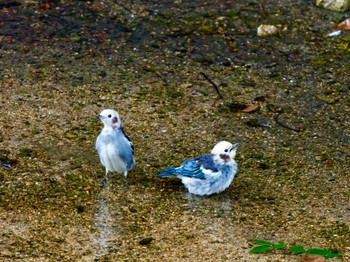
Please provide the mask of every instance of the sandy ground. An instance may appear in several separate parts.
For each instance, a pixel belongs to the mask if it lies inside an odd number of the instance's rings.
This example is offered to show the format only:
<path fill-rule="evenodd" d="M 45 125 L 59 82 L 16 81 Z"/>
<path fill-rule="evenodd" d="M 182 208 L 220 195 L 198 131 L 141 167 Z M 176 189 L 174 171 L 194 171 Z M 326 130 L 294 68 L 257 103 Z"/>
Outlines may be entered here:
<path fill-rule="evenodd" d="M 304 1 L 261 1 L 257 2 L 235 1 L 127 1 L 120 3 L 112 1 L 56 1 L 40 4 L 36 1 L 15 1 L 0 5 L 0 100 L 0 199 L 0 260 L 6 261 L 300 261 L 302 255 L 292 255 L 287 248 L 301 244 L 306 248 L 321 248 L 345 255 L 330 261 L 346 261 L 350 259 L 349 126 L 349 32 L 334 38 L 325 37 L 346 14 L 325 10 Z M 241 143 L 236 159 L 239 166 L 238 174 L 229 189 L 220 194 L 191 200 L 180 182 L 174 179 L 159 179 L 155 176 L 165 167 L 179 164 L 185 159 L 206 153 L 221 139 Z M 104 173 L 93 144 L 103 125 L 94 117 L 105 108 L 119 110 L 126 132 L 135 144 L 136 167 L 129 175 L 129 187 L 125 189 L 122 175 L 110 174 L 106 188 L 101 183 Z M 248 251 L 255 246 L 251 238 L 286 243 L 286 249 L 251 255 Z M 279 29 L 279 35 L 262 38 L 256 37 L 256 27 L 263 23 L 276 25 Z M 208 80 L 203 73 L 218 86 L 222 99 Z M 243 112 L 253 104 L 259 108 L 251 112 Z"/>

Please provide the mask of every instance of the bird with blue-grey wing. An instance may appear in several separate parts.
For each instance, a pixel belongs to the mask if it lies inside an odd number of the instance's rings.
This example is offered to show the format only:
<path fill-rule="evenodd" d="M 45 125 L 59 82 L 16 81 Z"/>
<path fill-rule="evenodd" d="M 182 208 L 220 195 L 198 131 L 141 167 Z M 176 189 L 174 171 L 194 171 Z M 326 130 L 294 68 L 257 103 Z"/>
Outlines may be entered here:
<path fill-rule="evenodd" d="M 175 176 L 175 177 L 179 178 L 191 194 L 202 196 L 221 192 L 228 188 L 235 176 L 238 168 L 236 161 L 234 160 L 239 143 L 233 144 L 226 141 L 221 141 L 215 145 L 210 154 L 201 155 L 193 159 L 186 160 L 178 167 L 172 167 L 164 169 L 158 176 L 159 177 Z"/>
<path fill-rule="evenodd" d="M 97 138 L 95 145 L 102 165 L 105 167 L 105 178 L 107 181 L 107 175 L 109 171 L 112 172 L 123 173 L 125 178 L 125 183 L 127 178 L 128 172 L 132 170 L 135 165 L 134 152 L 134 148 L 132 143 L 130 139 L 123 130 L 118 112 L 114 110 L 109 109 L 105 109 L 96 117 L 101 120 L 104 126 L 101 132 Z"/>

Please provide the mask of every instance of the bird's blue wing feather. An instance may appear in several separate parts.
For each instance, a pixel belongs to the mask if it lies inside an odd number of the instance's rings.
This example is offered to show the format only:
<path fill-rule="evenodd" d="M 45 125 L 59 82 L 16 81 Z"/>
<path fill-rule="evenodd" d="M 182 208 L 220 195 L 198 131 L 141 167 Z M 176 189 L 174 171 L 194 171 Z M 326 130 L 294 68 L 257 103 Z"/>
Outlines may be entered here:
<path fill-rule="evenodd" d="M 211 155 L 203 155 L 194 159 L 188 160 L 184 162 L 178 170 L 178 174 L 183 176 L 195 178 L 199 179 L 203 179 L 205 178 L 205 174 L 203 173 L 203 169 L 206 169 L 211 171 L 212 172 L 218 172 L 218 171 L 213 160 Z"/>
<path fill-rule="evenodd" d="M 97 150 L 100 157 L 101 157 L 101 153 L 102 145 L 104 141 L 103 142 L 104 138 L 105 137 L 103 137 L 100 135 L 99 135 L 96 141 L 95 146 L 96 150 Z"/>
<path fill-rule="evenodd" d="M 126 135 L 126 133 L 124 131 L 122 127 L 121 126 L 120 130 L 124 135 L 125 137 L 129 142 L 131 146 L 132 152 L 133 155 L 134 153 L 134 147 L 132 142 L 128 135 Z"/>
<path fill-rule="evenodd" d="M 175 176 L 176 176 L 177 172 L 176 173 L 176 168 L 171 167 L 169 168 L 164 169 L 161 173 L 158 174 L 158 177 Z"/>
<path fill-rule="evenodd" d="M 134 147 L 132 143 L 130 138 L 124 133 L 123 129 L 120 129 L 127 141 L 124 144 L 124 145 L 126 148 L 125 150 L 119 151 L 124 153 L 120 153 L 120 156 L 127 164 L 128 171 L 129 170 L 133 168 L 135 164 L 134 157 Z"/>
<path fill-rule="evenodd" d="M 207 169 L 212 171 L 213 172 L 218 172 L 218 170 L 215 163 L 214 163 L 212 155 L 211 155 L 208 154 L 197 157 L 196 159 L 198 159 L 204 169 Z"/>
<path fill-rule="evenodd" d="M 123 128 L 122 130 L 121 128 L 116 130 L 117 134 L 113 136 L 113 140 L 116 140 L 112 143 L 118 147 L 117 151 L 119 156 L 126 164 L 128 170 L 131 170 L 134 166 L 135 162 L 134 161 L 134 148 L 132 143 L 129 137 L 124 133 Z M 117 133 L 120 132 L 119 134 Z"/>

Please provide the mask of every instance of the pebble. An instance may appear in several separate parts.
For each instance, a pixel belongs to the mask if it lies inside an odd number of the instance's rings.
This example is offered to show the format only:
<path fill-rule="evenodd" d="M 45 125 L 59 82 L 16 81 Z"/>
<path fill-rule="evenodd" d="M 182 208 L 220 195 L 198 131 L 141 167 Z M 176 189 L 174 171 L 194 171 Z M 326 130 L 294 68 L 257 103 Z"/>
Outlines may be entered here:
<path fill-rule="evenodd" d="M 153 239 L 152 237 L 146 237 L 148 238 L 144 238 L 139 241 L 139 244 L 142 245 L 147 245 L 151 243 Z"/>
<path fill-rule="evenodd" d="M 320 6 L 325 8 L 328 9 L 335 11 L 345 11 L 349 9 L 350 5 L 350 0 L 326 0 L 328 1 L 322 0 L 316 0 L 316 6 Z"/>
<path fill-rule="evenodd" d="M 23 101 L 23 96 L 21 95 L 15 95 L 13 99 L 15 101 Z"/>
<path fill-rule="evenodd" d="M 272 25 L 260 25 L 257 29 L 257 35 L 260 37 L 265 37 L 277 34 L 278 32 L 278 28 L 276 26 Z"/>

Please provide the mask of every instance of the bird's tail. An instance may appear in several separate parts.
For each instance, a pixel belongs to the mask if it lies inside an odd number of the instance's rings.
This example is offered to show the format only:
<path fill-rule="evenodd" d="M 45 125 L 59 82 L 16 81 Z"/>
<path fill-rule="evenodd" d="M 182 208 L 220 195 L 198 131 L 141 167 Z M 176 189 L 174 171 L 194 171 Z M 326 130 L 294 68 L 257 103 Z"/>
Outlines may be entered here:
<path fill-rule="evenodd" d="M 168 168 L 164 169 L 159 175 L 158 173 L 158 177 L 174 176 L 176 176 L 176 169 L 174 168 Z"/>

